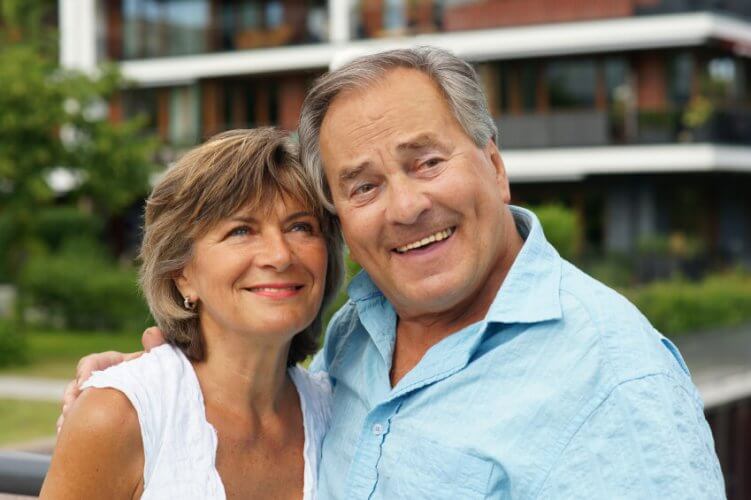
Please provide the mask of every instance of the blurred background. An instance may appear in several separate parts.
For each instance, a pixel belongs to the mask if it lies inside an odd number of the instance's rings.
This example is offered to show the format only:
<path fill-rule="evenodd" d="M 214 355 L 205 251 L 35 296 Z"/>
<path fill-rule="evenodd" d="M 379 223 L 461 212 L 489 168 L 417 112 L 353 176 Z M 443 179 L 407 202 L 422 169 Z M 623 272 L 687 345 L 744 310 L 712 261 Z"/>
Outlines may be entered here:
<path fill-rule="evenodd" d="M 104 350 L 138 350 L 141 330 L 152 322 L 135 283 L 143 201 L 155 176 L 186 149 L 223 130 L 274 124 L 295 131 L 304 94 L 314 79 L 343 57 L 421 43 L 447 48 L 476 66 L 500 131 L 500 147 L 512 184 L 513 202 L 536 210 L 549 239 L 564 257 L 632 299 L 657 328 L 679 344 L 705 401 L 731 499 L 751 497 L 751 4 L 745 0 L 0 0 L 0 448 L 51 451 L 60 394 L 81 355 Z"/>

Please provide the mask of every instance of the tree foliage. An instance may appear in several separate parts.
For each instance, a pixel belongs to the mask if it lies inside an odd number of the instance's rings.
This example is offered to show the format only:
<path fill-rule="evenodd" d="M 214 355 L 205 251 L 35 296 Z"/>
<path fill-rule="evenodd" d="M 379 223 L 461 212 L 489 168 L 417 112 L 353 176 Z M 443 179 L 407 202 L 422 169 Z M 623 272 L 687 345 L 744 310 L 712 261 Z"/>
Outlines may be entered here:
<path fill-rule="evenodd" d="M 143 134 L 143 120 L 137 119 L 113 122 L 108 119 L 108 102 L 125 84 L 115 66 L 101 66 L 93 75 L 61 68 L 58 63 L 57 38 L 53 23 L 57 3 L 49 0 L 0 0 L 0 215 L 6 222 L 4 241 L 10 246 L 4 249 L 11 280 L 16 281 L 24 264 L 35 249 L 33 229 L 45 207 L 65 203 L 73 207 L 87 207 L 90 212 L 104 221 L 126 209 L 148 192 L 150 175 L 155 169 L 153 159 L 157 142 Z M 75 181 L 65 193 L 54 191 L 50 180 L 53 172 L 65 172 Z"/>

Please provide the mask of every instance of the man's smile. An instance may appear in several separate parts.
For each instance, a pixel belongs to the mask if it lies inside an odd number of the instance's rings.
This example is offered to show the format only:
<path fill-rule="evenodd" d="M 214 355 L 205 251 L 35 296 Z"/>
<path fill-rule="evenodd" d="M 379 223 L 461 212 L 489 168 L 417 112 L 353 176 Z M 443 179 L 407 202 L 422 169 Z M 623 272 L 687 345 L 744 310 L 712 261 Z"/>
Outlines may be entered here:
<path fill-rule="evenodd" d="M 434 233 L 427 236 L 403 245 L 397 247 L 392 250 L 402 255 L 410 251 L 423 248 L 437 242 L 439 242 L 448 239 L 454 232 L 457 226 L 454 226 Z"/>

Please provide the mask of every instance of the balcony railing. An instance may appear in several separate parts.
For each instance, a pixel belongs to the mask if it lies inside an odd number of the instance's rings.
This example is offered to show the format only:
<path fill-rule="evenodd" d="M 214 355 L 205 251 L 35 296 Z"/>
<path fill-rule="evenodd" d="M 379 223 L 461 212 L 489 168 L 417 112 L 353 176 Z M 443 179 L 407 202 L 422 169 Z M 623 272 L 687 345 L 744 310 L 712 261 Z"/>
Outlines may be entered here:
<path fill-rule="evenodd" d="M 113 6 L 107 13 L 106 29 L 102 30 L 100 44 L 110 59 L 121 60 L 155 58 L 316 43 L 328 41 L 328 12 L 325 4 L 311 5 L 305 2 L 288 2 L 274 1 L 245 4 L 229 2 L 219 5 L 208 0 L 198 0 L 191 2 L 166 2 L 162 0 L 132 0 L 125 2 L 125 8 L 118 10 Z"/>
<path fill-rule="evenodd" d="M 629 116 L 620 113 L 592 110 L 540 113 L 521 115 L 504 115 L 497 120 L 501 146 L 505 148 L 541 148 L 615 145 L 620 144 L 647 144 L 693 142 L 707 142 L 729 144 L 751 144 L 751 109 L 715 110 L 702 123 L 690 126 L 685 123 L 684 112 L 675 110 L 637 112 Z"/>

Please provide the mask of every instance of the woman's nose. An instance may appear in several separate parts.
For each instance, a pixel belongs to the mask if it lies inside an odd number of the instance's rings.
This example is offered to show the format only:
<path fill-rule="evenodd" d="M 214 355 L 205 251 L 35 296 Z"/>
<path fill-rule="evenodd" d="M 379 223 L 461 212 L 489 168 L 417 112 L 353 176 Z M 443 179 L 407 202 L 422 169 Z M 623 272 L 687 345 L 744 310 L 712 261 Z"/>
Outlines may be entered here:
<path fill-rule="evenodd" d="M 259 266 L 273 268 L 278 272 L 283 271 L 292 263 L 293 255 L 289 245 L 283 234 L 269 234 L 264 240 L 262 250 L 256 258 Z"/>

